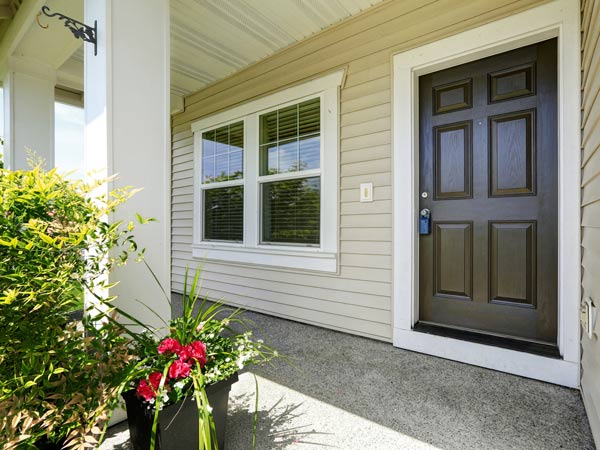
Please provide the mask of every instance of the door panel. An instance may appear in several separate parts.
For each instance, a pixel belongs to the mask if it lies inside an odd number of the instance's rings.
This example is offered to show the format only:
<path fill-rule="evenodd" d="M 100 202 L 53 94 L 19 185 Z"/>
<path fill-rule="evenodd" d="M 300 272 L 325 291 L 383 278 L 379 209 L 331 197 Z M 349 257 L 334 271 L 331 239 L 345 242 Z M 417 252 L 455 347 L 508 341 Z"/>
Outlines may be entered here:
<path fill-rule="evenodd" d="M 420 236 L 419 253 L 420 320 L 429 323 L 555 344 L 557 337 L 557 203 L 558 156 L 557 151 L 556 40 L 554 39 L 420 77 L 420 191 L 429 195 L 420 197 L 420 208 L 431 209 L 432 234 Z"/>
<path fill-rule="evenodd" d="M 434 128 L 434 157 L 435 199 L 472 198 L 472 141 L 471 120 L 459 123 L 440 126 Z"/>
<path fill-rule="evenodd" d="M 536 221 L 527 222 L 490 222 L 490 259 L 489 263 L 491 288 L 490 301 L 494 303 L 504 303 L 514 305 L 536 307 L 535 301 L 537 289 L 536 284 L 537 263 L 536 258 Z"/>
<path fill-rule="evenodd" d="M 492 103 L 535 94 L 535 63 L 533 62 L 522 66 L 514 67 L 490 73 L 488 85 L 489 91 L 489 102 Z"/>
<path fill-rule="evenodd" d="M 472 223 L 444 222 L 434 222 L 434 262 L 435 266 L 434 285 L 434 295 L 441 297 L 456 298 L 471 300 L 472 292 L 472 275 L 473 271 L 472 260 Z"/>
<path fill-rule="evenodd" d="M 433 114 L 440 114 L 472 107 L 472 79 L 468 79 L 462 80 L 433 88 Z"/>
<path fill-rule="evenodd" d="M 535 127 L 535 108 L 527 111 L 511 113 L 495 116 L 489 118 L 490 137 L 490 196 L 523 195 L 535 195 L 536 178 L 535 141 L 536 132 Z"/>

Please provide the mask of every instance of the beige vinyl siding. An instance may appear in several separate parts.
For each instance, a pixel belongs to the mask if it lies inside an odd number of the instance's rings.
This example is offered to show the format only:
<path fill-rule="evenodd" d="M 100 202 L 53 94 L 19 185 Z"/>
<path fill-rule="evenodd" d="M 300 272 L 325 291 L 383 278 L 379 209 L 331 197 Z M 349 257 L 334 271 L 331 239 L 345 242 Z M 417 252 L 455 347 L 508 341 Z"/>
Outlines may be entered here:
<path fill-rule="evenodd" d="M 172 290 L 182 292 L 185 268 L 199 263 L 191 257 L 193 196 L 192 175 L 193 142 L 189 125 L 196 120 L 247 101 L 341 68 L 346 68 L 346 78 L 340 94 L 340 213 L 339 274 L 329 274 L 223 263 L 206 263 L 204 269 L 205 289 L 213 298 L 223 297 L 229 303 L 296 320 L 388 341 L 392 339 L 392 178 L 391 57 L 394 53 L 421 45 L 515 13 L 544 2 L 539 0 L 408 0 L 385 2 L 243 70 L 185 98 L 185 111 L 173 117 L 173 207 Z M 359 183 L 374 183 L 374 202 L 359 203 Z"/>
<path fill-rule="evenodd" d="M 582 0 L 582 10 L 582 186 L 582 277 L 583 297 L 592 299 L 597 307 L 600 308 L 600 0 Z M 589 420 L 596 442 L 600 443 L 600 327 L 596 325 L 594 337 L 590 340 L 585 333 L 582 337 L 582 390 Z"/>

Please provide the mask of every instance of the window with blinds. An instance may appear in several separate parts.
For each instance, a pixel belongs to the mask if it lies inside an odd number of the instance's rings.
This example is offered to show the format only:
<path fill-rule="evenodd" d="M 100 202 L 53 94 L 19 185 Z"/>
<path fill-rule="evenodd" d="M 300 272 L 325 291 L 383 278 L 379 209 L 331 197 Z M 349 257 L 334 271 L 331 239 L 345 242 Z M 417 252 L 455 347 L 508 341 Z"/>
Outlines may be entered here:
<path fill-rule="evenodd" d="M 320 242 L 320 198 L 321 182 L 320 178 L 321 156 L 321 117 L 320 98 L 316 98 L 260 115 L 259 121 L 259 181 L 261 192 L 261 243 L 308 245 L 318 246 Z"/>
<path fill-rule="evenodd" d="M 317 98 L 261 115 L 260 120 L 260 176 L 315 169 L 320 168 L 320 99 Z"/>
<path fill-rule="evenodd" d="M 201 162 L 201 179 L 203 214 L 203 240 L 217 241 L 242 242 L 244 222 L 243 218 L 244 192 L 243 180 L 244 122 L 240 121 L 202 133 Z"/>
<path fill-rule="evenodd" d="M 229 187 L 209 189 L 204 190 L 204 240 L 227 241 L 239 242 L 243 241 L 243 186 L 233 186 Z"/>
<path fill-rule="evenodd" d="M 320 241 L 320 177 L 312 177 L 271 182 L 262 184 L 262 242 L 319 245 Z"/>
<path fill-rule="evenodd" d="M 243 179 L 243 141 L 244 135 L 243 122 L 237 122 L 237 123 L 225 126 L 206 132 L 202 133 L 202 183 L 211 183 L 239 179 Z"/>
<path fill-rule="evenodd" d="M 339 258 L 339 90 L 346 72 L 342 69 L 256 98 L 196 120 L 191 127 L 194 134 L 194 200 L 192 257 L 243 264 L 337 273 Z"/>

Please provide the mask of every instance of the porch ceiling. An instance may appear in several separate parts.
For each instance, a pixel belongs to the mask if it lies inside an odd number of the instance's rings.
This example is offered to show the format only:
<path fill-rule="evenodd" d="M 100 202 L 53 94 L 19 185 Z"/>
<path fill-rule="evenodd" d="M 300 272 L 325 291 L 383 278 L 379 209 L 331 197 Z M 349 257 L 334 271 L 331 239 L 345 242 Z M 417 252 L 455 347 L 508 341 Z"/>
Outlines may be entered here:
<path fill-rule="evenodd" d="M 239 0 L 228 2 L 221 1 L 171 0 L 171 88 L 174 95 L 187 95 L 231 74 L 250 64 L 268 56 L 325 28 L 343 19 L 356 14 L 383 0 Z"/>
<path fill-rule="evenodd" d="M 16 12 L 22 1 L 23 0 L 0 0 L 0 33 L 3 31 L 1 30 L 9 19 L 11 19 Z"/>
<path fill-rule="evenodd" d="M 354 15 L 384 0 L 240 0 L 231 1 L 210 0 L 171 0 L 171 93 L 181 98 L 200 89 L 344 19 Z M 68 59 L 59 71 L 59 82 L 70 88 L 83 89 L 83 59 L 80 49 Z"/>

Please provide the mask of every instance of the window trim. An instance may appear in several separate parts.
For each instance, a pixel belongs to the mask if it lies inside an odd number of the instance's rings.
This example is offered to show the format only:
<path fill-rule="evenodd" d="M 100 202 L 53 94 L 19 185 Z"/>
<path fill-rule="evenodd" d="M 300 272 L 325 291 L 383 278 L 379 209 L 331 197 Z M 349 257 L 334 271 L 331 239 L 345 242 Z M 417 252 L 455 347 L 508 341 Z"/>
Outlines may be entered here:
<path fill-rule="evenodd" d="M 194 137 L 194 181 L 193 234 L 192 257 L 241 264 L 272 266 L 315 271 L 334 272 L 338 271 L 339 189 L 339 88 L 342 84 L 345 73 L 344 69 L 249 102 L 194 122 L 191 127 Z M 260 238 L 261 229 L 260 184 L 268 181 L 309 176 L 313 170 L 264 176 L 259 176 L 259 116 L 267 112 L 317 97 L 321 98 L 321 157 L 320 167 L 317 171 L 321 178 L 321 230 L 319 246 L 304 246 L 277 244 L 262 244 Z M 202 133 L 240 120 L 244 121 L 244 175 L 241 183 L 244 187 L 244 242 L 203 241 L 202 218 L 201 157 Z"/>
<path fill-rule="evenodd" d="M 200 132 L 196 133 L 199 137 L 198 150 L 194 149 L 194 191 L 199 189 L 198 199 L 194 194 L 194 205 L 198 205 L 198 212 L 194 211 L 194 217 L 204 211 L 204 194 L 205 190 L 233 187 L 234 186 L 243 186 L 245 191 L 246 167 L 246 146 L 247 144 L 245 131 L 246 129 L 246 118 L 231 120 L 223 123 L 206 129 Z M 202 142 L 203 140 L 202 136 L 204 132 L 210 131 L 225 126 L 234 124 L 242 121 L 243 132 L 242 171 L 242 178 L 224 181 L 204 183 L 202 179 L 203 167 Z M 203 220 L 199 220 L 199 231 L 198 242 L 207 243 L 215 243 L 229 245 L 233 244 L 236 245 L 243 243 L 244 236 L 241 241 L 208 240 L 204 238 L 205 233 Z M 243 213 L 243 224 L 245 220 L 245 208 Z M 196 135 L 193 140 L 196 141 Z M 244 202 L 245 200 L 245 192 L 244 194 Z"/>
<path fill-rule="evenodd" d="M 323 135 L 324 129 L 323 124 L 324 110 L 323 105 L 325 101 L 324 94 L 321 93 L 291 100 L 283 104 L 277 105 L 255 113 L 257 130 L 260 134 L 260 117 L 271 112 L 318 98 L 320 101 L 320 129 L 319 133 L 320 141 L 319 168 L 264 175 L 260 175 L 260 140 L 259 138 L 256 158 L 258 171 L 255 178 L 258 184 L 257 191 L 258 200 L 257 209 L 259 212 L 257 248 L 269 249 L 274 247 L 283 247 L 293 249 L 301 249 L 305 248 L 314 249 L 320 249 L 322 244 L 322 238 L 324 231 L 324 214 L 322 206 L 322 200 L 323 190 L 321 185 L 320 196 L 321 194 L 320 228 L 319 233 L 320 241 L 320 245 L 310 244 L 264 242 L 262 230 L 263 222 L 263 202 L 262 189 L 264 184 L 289 180 L 302 179 L 317 177 L 323 182 L 323 168 L 325 163 L 324 152 L 325 145 Z"/>

